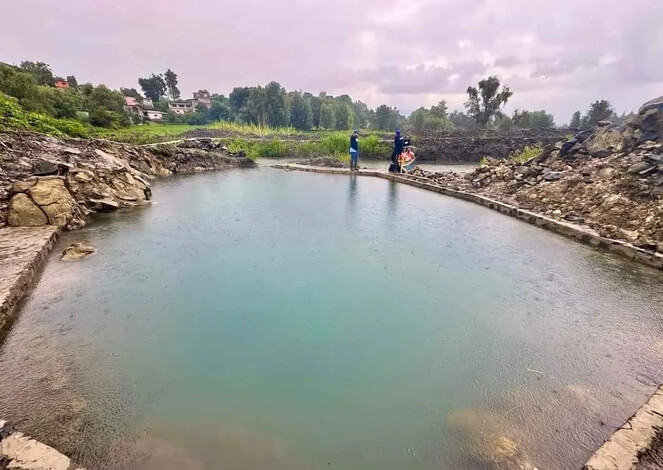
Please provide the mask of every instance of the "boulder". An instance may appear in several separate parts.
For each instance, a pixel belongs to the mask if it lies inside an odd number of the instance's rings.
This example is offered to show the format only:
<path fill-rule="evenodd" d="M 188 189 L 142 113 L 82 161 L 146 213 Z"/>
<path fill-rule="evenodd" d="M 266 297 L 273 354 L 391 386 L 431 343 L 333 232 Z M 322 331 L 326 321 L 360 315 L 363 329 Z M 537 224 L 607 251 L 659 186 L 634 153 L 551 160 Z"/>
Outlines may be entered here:
<path fill-rule="evenodd" d="M 653 166 L 649 163 L 645 161 L 641 161 L 634 164 L 629 167 L 627 171 L 631 174 L 636 174 L 648 169 L 652 167 Z"/>
<path fill-rule="evenodd" d="M 62 260 L 73 260 L 82 258 L 91 254 L 97 250 L 92 246 L 85 242 L 78 242 L 74 243 L 65 249 L 62 254 Z"/>
<path fill-rule="evenodd" d="M 47 225 L 48 221 L 47 217 L 41 209 L 24 193 L 14 194 L 10 202 L 7 220 L 8 225 L 13 226 L 40 226 Z"/>
<path fill-rule="evenodd" d="M 77 214 L 77 204 L 61 178 L 40 178 L 35 185 L 28 190 L 28 193 L 34 202 L 41 208 L 48 218 L 49 224 L 63 227 L 73 220 Z M 79 226 L 78 221 L 74 221 L 74 226 Z"/>
<path fill-rule="evenodd" d="M 54 175 L 58 174 L 59 168 L 58 164 L 47 160 L 41 159 L 35 159 L 32 164 L 32 172 L 35 176 L 39 176 Z"/>
<path fill-rule="evenodd" d="M 102 199 L 90 199 L 87 204 L 89 208 L 95 211 L 100 212 L 109 212 L 114 211 L 120 208 L 120 206 L 117 202 L 112 199 L 108 198 Z"/>
<path fill-rule="evenodd" d="M 35 178 L 27 180 L 19 181 L 18 181 L 13 184 L 11 189 L 12 193 L 21 193 L 26 192 L 37 183 L 37 179 Z"/>
<path fill-rule="evenodd" d="M 620 152 L 623 146 L 622 143 L 622 127 L 614 125 L 608 125 L 610 126 L 597 127 L 585 143 L 586 148 L 590 155 L 594 157 L 606 157 L 613 153 Z"/>

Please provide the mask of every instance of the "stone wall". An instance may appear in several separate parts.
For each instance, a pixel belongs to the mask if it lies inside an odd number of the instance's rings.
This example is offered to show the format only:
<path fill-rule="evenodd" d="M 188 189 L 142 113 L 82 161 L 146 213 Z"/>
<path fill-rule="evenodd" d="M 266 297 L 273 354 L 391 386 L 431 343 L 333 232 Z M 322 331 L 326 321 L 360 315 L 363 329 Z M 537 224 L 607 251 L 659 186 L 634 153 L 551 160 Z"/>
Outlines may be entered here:
<path fill-rule="evenodd" d="M 433 133 L 422 135 L 415 135 L 411 141 L 417 150 L 416 154 L 419 161 L 429 161 L 443 163 L 477 163 L 484 157 L 499 159 L 505 158 L 514 152 L 519 151 L 528 146 L 545 146 L 564 139 L 571 131 L 562 129 L 545 129 L 541 130 L 515 130 L 499 132 L 493 131 L 472 132 L 462 131 L 455 131 L 447 133 Z"/>

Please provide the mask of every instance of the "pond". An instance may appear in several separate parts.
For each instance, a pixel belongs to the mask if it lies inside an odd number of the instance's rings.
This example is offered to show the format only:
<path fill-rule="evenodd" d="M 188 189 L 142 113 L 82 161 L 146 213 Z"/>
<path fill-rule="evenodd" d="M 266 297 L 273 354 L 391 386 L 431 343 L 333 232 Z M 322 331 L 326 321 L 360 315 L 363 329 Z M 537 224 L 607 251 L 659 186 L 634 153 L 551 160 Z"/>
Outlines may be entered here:
<path fill-rule="evenodd" d="M 663 381 L 663 298 L 661 273 L 568 240 L 476 205 L 380 179 L 290 172 L 261 168 L 174 178 L 154 184 L 156 203 L 151 207 L 99 217 L 84 230 L 64 234 L 0 352 L 0 415 L 31 435 L 57 447 L 88 468 L 131 469 L 335 469 L 349 470 L 537 468 L 551 470 L 577 468 Z M 89 240 L 99 251 L 78 262 L 60 262 L 57 252 L 77 240 Z"/>

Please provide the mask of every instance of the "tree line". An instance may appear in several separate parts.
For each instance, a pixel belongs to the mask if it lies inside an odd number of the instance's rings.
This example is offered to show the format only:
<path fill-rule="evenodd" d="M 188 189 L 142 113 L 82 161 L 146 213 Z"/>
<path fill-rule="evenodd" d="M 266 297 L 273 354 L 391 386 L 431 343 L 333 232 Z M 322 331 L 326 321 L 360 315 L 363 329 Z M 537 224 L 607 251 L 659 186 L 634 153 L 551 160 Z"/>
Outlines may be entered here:
<path fill-rule="evenodd" d="M 95 126 L 106 127 L 118 127 L 130 124 L 129 118 L 123 110 L 124 100 L 122 93 L 110 89 L 104 85 L 95 86 L 90 83 L 79 84 L 74 76 L 63 78 L 55 76 L 48 65 L 42 62 L 23 61 L 18 67 L 0 63 L 0 91 L 17 99 L 20 106 L 27 111 L 42 113 L 60 119 L 75 119 Z M 67 80 L 70 88 L 64 89 L 55 89 L 55 83 L 59 80 Z"/>
<path fill-rule="evenodd" d="M 144 97 L 151 100 L 155 109 L 164 112 L 166 122 L 199 125 L 219 121 L 233 121 L 267 127 L 292 127 L 299 130 L 346 130 L 356 128 L 391 130 L 400 127 L 419 132 L 442 132 L 457 129 L 471 130 L 488 128 L 497 130 L 518 129 L 544 129 L 556 126 L 553 116 L 544 110 L 515 110 L 510 116 L 501 111 L 513 95 L 508 86 L 502 86 L 498 77 L 492 76 L 481 80 L 476 87 L 468 86 L 464 111 L 455 110 L 450 113 L 445 100 L 429 108 L 421 107 L 406 117 L 396 108 L 383 104 L 372 110 L 365 102 L 353 100 L 349 95 L 332 96 L 322 92 L 317 95 L 300 91 L 288 91 L 275 80 L 263 86 L 235 87 L 227 96 L 215 93 L 211 95 L 211 106 L 198 105 L 193 113 L 181 115 L 170 112 L 169 101 L 180 99 L 181 93 L 178 87 L 178 75 L 172 70 L 139 78 L 138 83 L 141 93 L 135 88 L 122 88 L 118 92 L 103 85 L 79 84 L 73 75 L 62 78 L 54 75 L 49 65 L 43 62 L 23 61 L 18 67 L 0 63 L 0 92 L 15 97 L 25 110 L 38 112 L 58 118 L 75 119 L 95 126 L 108 127 L 119 127 L 131 124 L 131 117 L 123 111 L 125 95 L 143 101 Z M 629 116 L 625 113 L 618 117 L 608 100 L 600 100 L 591 104 L 584 116 L 580 111 L 575 112 L 568 127 L 578 129 L 591 127 L 604 120 L 622 124 Z M 57 80 L 67 80 L 69 87 L 65 89 L 55 89 Z"/>

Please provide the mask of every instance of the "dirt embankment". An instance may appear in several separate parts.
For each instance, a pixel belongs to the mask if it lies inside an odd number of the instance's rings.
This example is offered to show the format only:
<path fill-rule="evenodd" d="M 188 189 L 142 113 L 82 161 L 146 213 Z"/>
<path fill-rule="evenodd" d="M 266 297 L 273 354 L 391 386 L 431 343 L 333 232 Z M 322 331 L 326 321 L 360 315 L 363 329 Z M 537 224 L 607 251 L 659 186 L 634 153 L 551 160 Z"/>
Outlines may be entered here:
<path fill-rule="evenodd" d="M 160 145 L 154 148 L 139 147 L 100 140 L 72 139 L 59 139 L 42 135 L 19 133 L 0 133 L 0 226 L 34 226 L 53 225 L 70 229 L 81 227 L 89 213 L 109 211 L 144 203 L 151 198 L 150 179 L 172 174 L 238 167 L 255 166 L 254 162 L 239 155 L 230 154 L 225 148 L 208 140 L 188 141 L 173 145 Z"/>
<path fill-rule="evenodd" d="M 518 207 L 591 227 L 604 237 L 628 241 L 643 249 L 663 253 L 663 97 L 644 105 L 637 116 L 623 126 L 616 126 L 604 121 L 595 129 L 577 134 L 574 138 L 547 146 L 540 155 L 523 163 L 507 160 L 503 161 L 493 160 L 464 176 L 453 173 L 436 173 L 418 170 L 412 175 L 454 189 L 477 193 Z"/>

